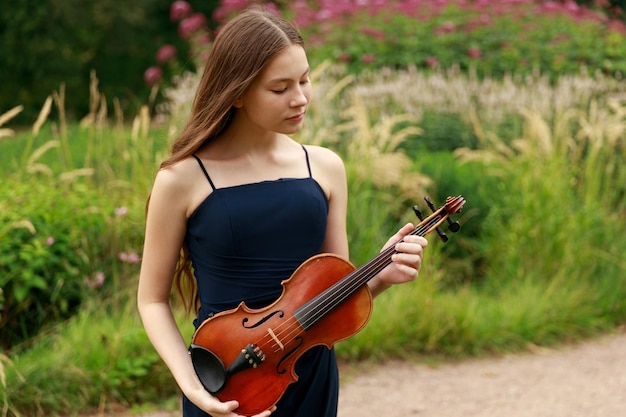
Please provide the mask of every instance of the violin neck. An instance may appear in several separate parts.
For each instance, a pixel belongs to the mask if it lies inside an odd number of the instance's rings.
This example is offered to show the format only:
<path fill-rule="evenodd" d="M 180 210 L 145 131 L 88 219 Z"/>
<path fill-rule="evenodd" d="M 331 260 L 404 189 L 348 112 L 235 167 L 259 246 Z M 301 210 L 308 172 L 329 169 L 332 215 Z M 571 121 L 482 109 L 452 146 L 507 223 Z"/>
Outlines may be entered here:
<path fill-rule="evenodd" d="M 392 262 L 392 255 L 396 253 L 395 244 L 392 244 L 382 251 L 376 256 L 362 266 L 358 268 L 303 305 L 294 312 L 294 316 L 305 330 L 311 327 L 365 285 Z M 431 216 L 415 228 L 409 235 L 424 236 L 434 229 L 444 220 L 444 216 Z"/>

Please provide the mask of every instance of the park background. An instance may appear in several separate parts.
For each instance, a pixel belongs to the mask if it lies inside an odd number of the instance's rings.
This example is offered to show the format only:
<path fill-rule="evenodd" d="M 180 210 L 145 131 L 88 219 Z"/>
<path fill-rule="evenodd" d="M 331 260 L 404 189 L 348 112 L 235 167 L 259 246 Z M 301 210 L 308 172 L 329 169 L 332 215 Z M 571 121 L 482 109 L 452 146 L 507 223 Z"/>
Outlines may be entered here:
<path fill-rule="evenodd" d="M 336 347 L 341 361 L 381 361 L 397 358 L 430 362 L 499 354 L 567 343 L 615 331 L 626 323 L 626 108 L 623 76 L 626 70 L 626 29 L 620 1 L 441 0 L 293 1 L 266 4 L 291 19 L 302 29 L 311 65 L 315 96 L 299 141 L 330 146 L 345 159 L 350 191 L 348 226 L 352 260 L 357 266 L 374 256 L 386 238 L 402 223 L 416 220 L 411 207 L 417 203 L 426 213 L 425 194 L 440 205 L 448 195 L 463 195 L 468 202 L 458 219 L 463 228 L 444 245 L 433 233 L 421 277 L 414 283 L 388 291 L 377 300 L 371 322 L 363 332 Z M 248 5 L 249 1 L 102 1 L 16 0 L 0 15 L 0 173 L 0 392 L 2 416 L 73 415 L 123 409 L 134 411 L 178 407 L 178 393 L 173 380 L 147 340 L 134 306 L 142 244 L 145 204 L 156 169 L 185 120 L 205 53 L 215 32 L 227 18 Z M 190 319 L 180 311 L 179 320 L 186 337 L 191 337 Z"/>

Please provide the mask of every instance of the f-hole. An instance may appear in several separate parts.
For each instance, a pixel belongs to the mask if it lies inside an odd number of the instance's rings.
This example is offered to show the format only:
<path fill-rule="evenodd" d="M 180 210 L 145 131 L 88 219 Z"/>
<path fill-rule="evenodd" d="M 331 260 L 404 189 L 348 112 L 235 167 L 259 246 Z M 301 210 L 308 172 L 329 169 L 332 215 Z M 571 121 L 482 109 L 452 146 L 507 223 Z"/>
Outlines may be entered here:
<path fill-rule="evenodd" d="M 284 317 L 284 312 L 281 310 L 277 310 L 267 315 L 257 322 L 250 325 L 247 325 L 249 319 L 245 317 L 242 321 L 242 327 L 243 327 L 247 329 L 252 329 L 257 327 L 264 323 L 270 319 L 275 315 L 279 315 L 279 319 Z"/>
<path fill-rule="evenodd" d="M 287 370 L 281 365 L 300 348 L 303 342 L 303 337 L 299 336 L 294 339 L 295 343 L 297 343 L 295 347 L 291 350 L 286 353 L 277 364 L 276 367 L 276 372 L 280 375 L 286 374 Z"/>

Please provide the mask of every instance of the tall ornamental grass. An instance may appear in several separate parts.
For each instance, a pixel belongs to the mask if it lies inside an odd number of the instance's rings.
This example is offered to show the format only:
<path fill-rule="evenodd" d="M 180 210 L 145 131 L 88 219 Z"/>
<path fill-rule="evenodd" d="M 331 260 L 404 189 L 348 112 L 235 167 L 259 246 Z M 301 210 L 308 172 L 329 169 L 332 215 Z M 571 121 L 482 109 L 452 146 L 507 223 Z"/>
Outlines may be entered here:
<path fill-rule="evenodd" d="M 113 118 L 108 117 L 106 101 L 97 89 L 97 79 L 92 75 L 91 110 L 79 124 L 67 124 L 64 114 L 65 92 L 63 86 L 46 99 L 32 128 L 14 137 L 16 132 L 5 128 L 0 155 L 2 179 L 0 210 L 0 345 L 3 349 L 11 349 L 26 342 L 47 326 L 72 316 L 86 299 L 116 292 L 128 273 L 137 269 L 141 247 L 145 199 L 156 164 L 155 153 L 163 151 L 166 135 L 159 141 L 159 130 L 154 129 L 148 137 L 150 118 L 143 109 L 127 129 L 115 100 L 113 107 L 118 110 Z M 2 116 L 4 120 L 16 113 L 17 109 Z"/>
<path fill-rule="evenodd" d="M 626 244 L 624 218 L 626 211 L 626 179 L 624 137 L 626 106 L 618 101 L 608 101 L 606 108 L 592 102 L 587 110 L 571 109 L 557 116 L 552 128 L 537 112 L 524 112 L 523 134 L 508 143 L 475 126 L 479 139 L 479 149 L 462 148 L 455 151 L 460 163 L 485 168 L 485 174 L 498 180 L 487 182 L 488 187 L 472 190 L 475 200 L 469 199 L 468 207 L 478 210 L 466 223 L 480 221 L 480 231 L 469 254 L 479 252 L 471 282 L 453 286 L 445 285 L 446 291 L 441 291 L 442 285 L 450 280 L 446 273 L 461 273 L 461 269 L 451 271 L 444 267 L 450 260 L 436 251 L 417 284 L 395 293 L 391 291 L 381 296 L 372 324 L 350 342 L 340 346 L 340 350 L 352 358 L 402 356 L 414 356 L 416 352 L 457 356 L 476 355 L 522 349 L 535 345 L 550 345 L 606 332 L 624 323 L 626 315 L 626 264 L 622 255 Z M 460 237 L 454 236 L 449 245 L 465 244 L 462 230 Z M 476 187 L 486 183 L 474 177 Z"/>

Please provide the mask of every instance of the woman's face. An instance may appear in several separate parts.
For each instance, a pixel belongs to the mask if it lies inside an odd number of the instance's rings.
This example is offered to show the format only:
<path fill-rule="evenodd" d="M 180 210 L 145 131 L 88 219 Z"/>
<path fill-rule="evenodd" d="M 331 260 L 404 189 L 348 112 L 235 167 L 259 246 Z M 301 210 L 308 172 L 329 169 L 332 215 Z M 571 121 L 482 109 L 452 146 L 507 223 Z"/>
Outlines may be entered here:
<path fill-rule="evenodd" d="M 241 98 L 234 105 L 239 109 L 237 117 L 246 117 L 250 123 L 263 130 L 287 134 L 293 134 L 301 129 L 312 94 L 311 84 L 309 78 L 309 65 L 304 49 L 298 45 L 291 45 L 271 60 Z"/>

